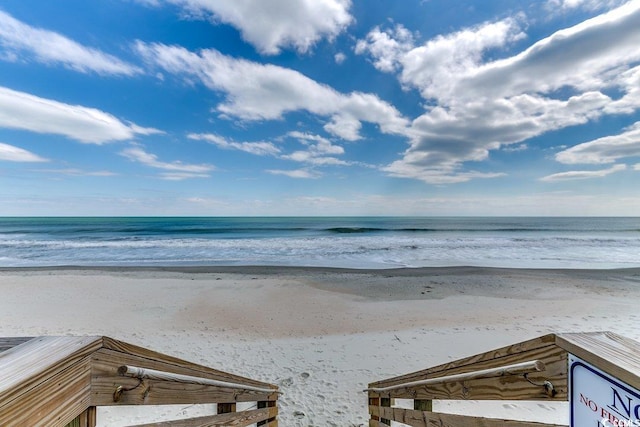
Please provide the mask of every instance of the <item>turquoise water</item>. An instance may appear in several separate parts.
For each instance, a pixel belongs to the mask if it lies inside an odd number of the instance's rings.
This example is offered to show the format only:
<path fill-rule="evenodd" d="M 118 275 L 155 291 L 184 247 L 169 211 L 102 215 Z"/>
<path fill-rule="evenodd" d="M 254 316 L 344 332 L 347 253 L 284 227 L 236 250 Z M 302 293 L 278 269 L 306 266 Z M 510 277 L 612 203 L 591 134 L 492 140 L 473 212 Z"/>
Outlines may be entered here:
<path fill-rule="evenodd" d="M 470 265 L 500 267 L 565 268 L 595 268 L 640 267 L 640 218 L 451 218 L 357 217 L 209 218 L 0 218 L 0 267 L 81 265 L 86 266 L 114 266 L 267 265 L 379 268 Z"/>

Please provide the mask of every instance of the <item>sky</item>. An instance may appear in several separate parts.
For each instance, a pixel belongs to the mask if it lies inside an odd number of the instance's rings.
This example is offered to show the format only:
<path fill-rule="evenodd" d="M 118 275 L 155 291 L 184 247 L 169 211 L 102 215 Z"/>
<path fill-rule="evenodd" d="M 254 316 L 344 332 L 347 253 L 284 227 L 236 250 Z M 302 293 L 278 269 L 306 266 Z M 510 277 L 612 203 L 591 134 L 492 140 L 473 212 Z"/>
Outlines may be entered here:
<path fill-rule="evenodd" d="M 0 216 L 115 216 L 426 215 L 586 215 L 637 216 L 640 212 L 640 0 L 229 0 L 22 0 L 0 2 Z"/>

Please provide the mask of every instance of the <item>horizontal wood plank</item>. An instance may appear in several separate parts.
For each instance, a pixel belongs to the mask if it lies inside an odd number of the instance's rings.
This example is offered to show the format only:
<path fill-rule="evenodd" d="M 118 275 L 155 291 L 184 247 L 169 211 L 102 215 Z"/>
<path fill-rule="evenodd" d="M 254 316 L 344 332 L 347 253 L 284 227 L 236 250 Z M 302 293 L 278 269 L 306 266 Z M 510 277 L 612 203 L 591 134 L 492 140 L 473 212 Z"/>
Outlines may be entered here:
<path fill-rule="evenodd" d="M 547 335 L 542 337 L 468 357 L 419 371 L 375 382 L 369 384 L 369 388 L 380 388 L 425 379 L 457 374 L 518 363 L 531 360 L 540 360 L 547 365 L 557 359 L 566 357 L 566 353 L 555 345 L 555 335 Z"/>
<path fill-rule="evenodd" d="M 531 381 L 537 384 L 541 384 L 545 381 L 551 381 L 557 394 L 552 397 L 548 396 L 544 387 L 540 385 L 535 385 L 526 380 L 523 375 L 518 375 L 450 382 L 442 384 L 401 388 L 386 392 L 369 391 L 369 397 L 374 398 L 378 396 L 409 399 L 444 400 L 544 400 L 566 401 L 568 397 L 567 380 L 567 362 L 564 358 L 556 358 L 553 362 L 546 365 L 546 370 L 527 376 Z"/>
<path fill-rule="evenodd" d="M 251 391 L 246 391 L 230 388 L 166 381 L 146 380 L 140 381 L 136 379 L 121 377 L 94 377 L 92 379 L 91 405 L 98 406 L 129 405 L 193 404 L 260 401 L 277 399 L 277 395 Z M 114 401 L 114 393 L 118 385 L 131 390 L 123 392 L 118 401 Z"/>
<path fill-rule="evenodd" d="M 16 346 L 24 343 L 34 338 L 35 337 L 0 337 L 0 352 L 3 352 L 12 348 Z"/>
<path fill-rule="evenodd" d="M 144 385 L 122 394 L 118 402 L 113 401 L 113 393 L 119 385 L 130 390 L 141 382 L 137 379 L 121 376 L 118 372 L 120 366 L 130 364 L 185 375 L 196 375 L 215 380 L 230 381 L 241 381 L 245 378 L 214 370 L 208 371 L 193 368 L 202 368 L 187 362 L 184 366 L 176 365 L 176 359 L 167 361 L 150 359 L 150 354 L 142 354 L 136 350 L 136 354 L 130 354 L 108 349 L 101 349 L 93 354 L 92 386 L 92 405 L 99 406 L 145 404 L 165 404 L 239 402 L 266 400 L 277 400 L 276 386 L 260 382 L 251 381 L 249 385 L 257 384 L 263 387 L 270 387 L 274 388 L 274 393 L 265 393 L 227 388 L 167 381 L 144 380 Z"/>
<path fill-rule="evenodd" d="M 179 420 L 168 421 L 131 426 L 129 427 L 220 427 L 224 426 L 235 427 L 244 427 L 276 417 L 278 413 L 277 407 L 268 408 L 237 412 L 201 417 Z"/>
<path fill-rule="evenodd" d="M 508 420 L 491 418 L 477 417 L 424 411 L 420 411 L 398 408 L 370 407 L 370 414 L 408 425 L 412 427 L 568 427 L 565 425 L 549 424 L 536 422 Z"/>
<path fill-rule="evenodd" d="M 135 359 L 129 360 L 147 360 L 150 364 L 140 365 L 144 367 L 188 375 L 200 376 L 223 381 L 244 383 L 260 387 L 276 387 L 271 384 L 210 368 L 151 350 L 109 338 L 104 336 L 104 350 L 112 350 L 121 354 L 127 354 Z M 136 363 L 121 363 L 121 365 L 128 364 L 136 365 Z"/>

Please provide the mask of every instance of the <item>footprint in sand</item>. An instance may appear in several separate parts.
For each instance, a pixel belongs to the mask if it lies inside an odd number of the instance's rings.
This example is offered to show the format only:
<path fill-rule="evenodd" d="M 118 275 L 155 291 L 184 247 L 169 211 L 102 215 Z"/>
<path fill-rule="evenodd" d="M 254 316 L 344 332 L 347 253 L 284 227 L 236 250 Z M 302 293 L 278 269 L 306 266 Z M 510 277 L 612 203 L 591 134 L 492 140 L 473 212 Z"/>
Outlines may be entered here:
<path fill-rule="evenodd" d="M 287 387 L 293 385 L 294 382 L 292 377 L 288 377 L 280 381 L 279 384 L 280 385 L 284 387 Z"/>

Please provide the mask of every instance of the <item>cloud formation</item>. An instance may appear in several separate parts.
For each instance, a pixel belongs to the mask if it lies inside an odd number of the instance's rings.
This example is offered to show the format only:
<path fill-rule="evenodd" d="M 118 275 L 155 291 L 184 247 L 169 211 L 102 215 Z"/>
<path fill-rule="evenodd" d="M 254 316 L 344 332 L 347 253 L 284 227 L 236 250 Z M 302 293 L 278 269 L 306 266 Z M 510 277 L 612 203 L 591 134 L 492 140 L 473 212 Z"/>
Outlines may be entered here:
<path fill-rule="evenodd" d="M 242 151 L 252 154 L 262 156 L 269 155 L 274 156 L 279 154 L 281 150 L 277 146 L 270 142 L 258 141 L 260 142 L 239 142 L 233 141 L 215 134 L 201 134 L 192 133 L 188 135 L 189 139 L 204 141 L 208 142 L 222 149 L 230 149 Z"/>
<path fill-rule="evenodd" d="M 335 157 L 335 156 L 344 154 L 344 148 L 340 146 L 332 144 L 329 140 L 320 136 L 296 131 L 288 132 L 287 136 L 298 140 L 307 149 L 294 151 L 293 153 L 281 156 L 281 158 L 298 162 L 306 163 L 317 166 L 326 165 L 348 165 L 349 163 Z"/>
<path fill-rule="evenodd" d="M 375 27 L 365 40 L 358 41 L 357 52 L 369 55 L 377 68 L 386 72 L 396 72 L 399 80 L 405 87 L 417 89 L 425 100 L 426 111 L 412 122 L 410 137 L 410 145 L 403 158 L 387 166 L 386 170 L 393 175 L 419 179 L 430 183 L 459 182 L 473 178 L 496 176 L 466 171 L 465 162 L 486 160 L 491 150 L 521 142 L 550 131 L 588 122 L 604 115 L 632 113 L 640 107 L 640 2 L 630 2 L 618 8 L 569 28 L 561 30 L 535 43 L 520 53 L 500 59 L 490 59 L 503 53 L 512 44 L 523 39 L 524 16 L 513 17 L 437 37 L 420 46 L 409 48 L 411 40 L 396 29 L 383 31 Z"/>
<path fill-rule="evenodd" d="M 315 179 L 321 176 L 318 172 L 307 169 L 297 169 L 293 170 L 267 170 L 267 172 L 273 175 L 281 175 L 297 179 Z"/>
<path fill-rule="evenodd" d="M 272 120 L 282 119 L 285 113 L 297 111 L 306 111 L 319 116 L 330 117 L 324 128 L 328 132 L 343 139 L 351 141 L 361 138 L 359 131 L 363 121 L 377 124 L 381 132 L 391 134 L 405 134 L 408 122 L 395 107 L 372 94 L 357 92 L 343 94 L 326 85 L 321 84 L 292 69 L 229 57 L 214 49 L 202 50 L 196 53 L 179 46 L 169 46 L 157 43 L 145 43 L 138 41 L 134 47 L 148 63 L 190 81 L 199 81 L 211 90 L 225 94 L 226 98 L 216 109 L 220 114 L 249 121 Z"/>
<path fill-rule="evenodd" d="M 354 20 L 349 11 L 352 0 L 189 0 L 165 0 L 180 6 L 191 16 L 208 18 L 214 21 L 219 21 L 232 25 L 240 31 L 244 40 L 251 44 L 261 53 L 271 55 L 280 53 L 283 48 L 292 47 L 300 53 L 305 53 L 322 38 L 332 39 L 342 32 Z M 159 4 L 159 1 L 150 2 L 146 0 L 147 4 Z"/>
<path fill-rule="evenodd" d="M 95 171 L 90 171 L 74 168 L 68 168 L 64 169 L 39 169 L 38 172 L 68 176 L 79 177 L 84 177 L 88 176 L 95 177 L 108 177 L 115 176 L 118 174 L 113 172 L 105 170 Z"/>
<path fill-rule="evenodd" d="M 620 159 L 629 158 L 636 158 L 640 157 L 640 122 L 637 122 L 624 132 L 618 135 L 609 136 L 600 138 L 571 147 L 556 154 L 555 159 L 559 162 L 567 164 L 602 164 L 613 163 Z"/>
<path fill-rule="evenodd" d="M 3 143 L 0 143 L 0 161 L 25 162 L 44 162 L 49 161 L 31 152 L 18 147 Z"/>
<path fill-rule="evenodd" d="M 4 52 L 3 58 L 15 60 L 19 59 L 32 60 L 46 64 L 59 64 L 72 70 L 84 73 L 94 72 L 101 75 L 117 75 L 130 76 L 141 73 L 142 69 L 119 59 L 114 56 L 93 48 L 84 46 L 62 35 L 55 32 L 30 26 L 14 18 L 10 15 L 0 10 L 0 46 Z"/>
<path fill-rule="evenodd" d="M 551 182 L 571 180 L 589 179 L 594 178 L 599 178 L 607 176 L 614 173 L 626 170 L 627 166 L 623 164 L 618 164 L 620 165 L 615 165 L 610 168 L 606 169 L 590 171 L 571 171 L 554 174 L 542 178 L 539 180 L 546 182 Z"/>
<path fill-rule="evenodd" d="M 354 49 L 355 53 L 360 55 L 368 53 L 371 56 L 374 67 L 379 70 L 385 72 L 392 72 L 396 71 L 402 66 L 401 62 L 404 55 L 414 49 L 414 38 L 410 31 L 400 24 L 397 24 L 394 28 L 383 30 L 379 27 L 376 27 L 368 33 L 365 39 L 358 40 Z"/>
<path fill-rule="evenodd" d="M 548 0 L 546 7 L 550 10 L 556 10 L 559 8 L 565 10 L 579 9 L 594 10 L 599 10 L 618 6 L 626 0 Z"/>
<path fill-rule="evenodd" d="M 280 159 L 304 163 L 315 166 L 338 165 L 347 165 L 351 163 L 338 159 L 336 156 L 344 154 L 344 148 L 334 144 L 329 140 L 321 136 L 297 131 L 293 131 L 278 139 L 290 138 L 295 139 L 304 146 L 304 149 L 295 151 L 288 153 L 283 153 L 282 149 L 273 143 L 261 141 L 257 142 L 239 142 L 233 141 L 215 134 L 189 134 L 188 138 L 195 140 L 206 141 L 222 149 L 242 151 L 251 154 L 261 156 L 272 156 Z M 294 173 L 295 177 L 317 177 L 306 170 L 304 174 L 298 172 Z M 286 175 L 290 175 L 292 171 L 287 171 Z"/>
<path fill-rule="evenodd" d="M 180 161 L 168 162 L 159 161 L 156 155 L 148 153 L 138 146 L 133 146 L 122 151 L 121 155 L 131 160 L 152 168 L 160 169 L 166 171 L 160 175 L 162 178 L 168 180 L 180 180 L 192 178 L 206 178 L 210 177 L 209 173 L 215 169 L 214 165 L 202 164 L 187 164 Z"/>
<path fill-rule="evenodd" d="M 141 127 L 134 124 L 126 124 L 110 114 L 94 108 L 67 104 L 6 88 L 0 86 L 0 128 L 7 128 L 25 130 L 38 133 L 63 135 L 80 142 L 87 143 L 101 144 L 106 142 L 128 140 L 134 138 L 137 133 L 145 135 L 162 132 L 155 129 Z"/>

